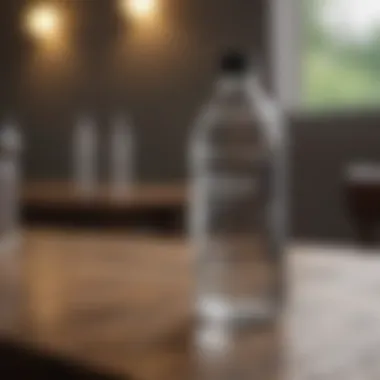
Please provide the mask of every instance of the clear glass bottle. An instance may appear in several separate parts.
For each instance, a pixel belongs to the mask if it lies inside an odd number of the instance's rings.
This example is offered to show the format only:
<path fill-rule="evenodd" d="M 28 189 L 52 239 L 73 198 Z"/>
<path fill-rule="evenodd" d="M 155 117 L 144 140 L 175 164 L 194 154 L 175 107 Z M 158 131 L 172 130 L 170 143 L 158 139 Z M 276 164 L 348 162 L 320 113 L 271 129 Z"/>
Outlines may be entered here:
<path fill-rule="evenodd" d="M 281 119 L 276 109 L 261 87 L 257 73 L 244 56 L 238 53 L 231 53 L 223 57 L 221 64 L 221 77 L 216 83 L 213 96 L 201 116 L 193 133 L 191 147 L 191 170 L 192 186 L 190 208 L 192 236 L 196 257 L 196 305 L 198 317 L 206 321 L 248 322 L 265 321 L 276 316 L 283 289 L 281 258 L 281 251 L 283 247 L 284 225 L 283 167 L 279 163 L 282 157 Z"/>
<path fill-rule="evenodd" d="M 110 182 L 111 194 L 114 196 L 122 195 L 131 190 L 133 182 L 134 172 L 134 139 L 132 127 L 132 124 L 129 118 L 124 117 L 123 115 L 119 114 L 114 119 L 111 127 L 109 152 L 110 156 L 109 165 Z"/>

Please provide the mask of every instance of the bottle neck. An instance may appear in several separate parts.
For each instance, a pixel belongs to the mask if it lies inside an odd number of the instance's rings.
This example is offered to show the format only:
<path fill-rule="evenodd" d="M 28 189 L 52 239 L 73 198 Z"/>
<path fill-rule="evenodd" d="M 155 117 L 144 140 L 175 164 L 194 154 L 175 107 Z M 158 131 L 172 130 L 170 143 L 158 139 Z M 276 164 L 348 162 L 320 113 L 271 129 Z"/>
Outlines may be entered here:
<path fill-rule="evenodd" d="M 245 74 L 234 74 L 236 75 L 231 74 L 227 74 L 220 77 L 216 83 L 216 90 L 221 94 L 226 93 L 230 93 L 234 91 L 238 91 L 243 89 L 245 85 L 247 77 L 247 75 Z"/>
<path fill-rule="evenodd" d="M 257 87 L 259 83 L 258 75 L 254 72 L 246 72 L 239 74 L 226 74 L 220 77 L 216 83 L 216 91 L 221 94 L 227 94 L 227 93 L 243 91 L 251 89 Z"/>

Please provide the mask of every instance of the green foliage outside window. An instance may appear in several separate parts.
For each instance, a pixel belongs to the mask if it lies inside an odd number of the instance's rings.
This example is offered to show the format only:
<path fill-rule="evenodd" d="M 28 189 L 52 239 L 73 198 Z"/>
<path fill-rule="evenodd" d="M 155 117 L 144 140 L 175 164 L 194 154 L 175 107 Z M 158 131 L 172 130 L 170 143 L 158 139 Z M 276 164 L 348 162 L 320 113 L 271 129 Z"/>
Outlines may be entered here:
<path fill-rule="evenodd" d="M 303 14 L 302 26 L 303 30 L 302 67 L 302 105 L 309 109 L 341 109 L 365 107 L 380 105 L 380 25 L 371 28 L 371 32 L 364 39 L 346 38 L 338 38 L 326 29 L 322 21 L 323 7 L 334 1 L 330 0 L 328 4 L 322 0 L 303 0 Z M 361 6 L 365 6 L 365 2 L 356 1 Z"/>

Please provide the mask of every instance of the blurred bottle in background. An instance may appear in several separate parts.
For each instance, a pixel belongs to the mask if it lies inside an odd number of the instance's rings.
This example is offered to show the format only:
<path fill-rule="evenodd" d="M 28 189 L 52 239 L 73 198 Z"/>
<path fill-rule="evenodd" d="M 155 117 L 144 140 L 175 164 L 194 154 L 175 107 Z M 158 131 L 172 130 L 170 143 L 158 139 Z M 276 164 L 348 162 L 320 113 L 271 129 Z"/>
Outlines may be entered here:
<path fill-rule="evenodd" d="M 21 294 L 20 292 L 21 268 L 19 260 L 19 255 L 21 243 L 20 202 L 21 178 L 21 170 L 20 159 L 22 147 L 22 142 L 21 133 L 16 123 L 12 121 L 9 121 L 1 126 L 0 133 L 0 320 L 1 326 L 11 329 L 17 322 L 17 311 Z"/>
<path fill-rule="evenodd" d="M 21 235 L 20 232 L 20 176 L 20 157 L 22 145 L 21 134 L 17 125 L 13 121 L 9 121 L 3 125 L 0 131 L 0 251 L 12 249 L 19 244 Z"/>
<path fill-rule="evenodd" d="M 247 59 L 239 52 L 225 55 L 221 62 L 221 77 L 217 82 L 211 100 L 203 112 L 193 133 L 191 147 L 191 168 L 192 186 L 190 207 L 193 244 L 196 252 L 196 312 L 200 323 L 197 337 L 201 352 L 217 352 L 224 357 L 228 352 L 229 370 L 225 371 L 227 378 L 250 379 L 261 374 L 253 371 L 253 364 L 248 355 L 258 337 L 259 326 L 275 323 L 279 314 L 284 289 L 282 261 L 282 251 L 284 247 L 284 204 L 283 167 L 280 162 L 283 158 L 281 117 L 273 102 L 268 98 L 260 84 L 256 68 L 251 66 Z M 271 363 L 267 368 L 275 368 Z M 266 373 L 265 378 L 273 378 Z M 244 355 L 247 360 L 243 363 Z"/>
<path fill-rule="evenodd" d="M 109 157 L 109 175 L 111 194 L 113 196 L 119 196 L 131 190 L 134 179 L 134 173 L 135 141 L 134 139 L 132 123 L 129 117 L 124 117 L 121 113 L 115 116 L 111 126 L 110 134 Z"/>
<path fill-rule="evenodd" d="M 82 116 L 78 121 L 75 127 L 73 139 L 73 172 L 75 188 L 83 195 L 90 195 L 95 191 L 97 184 L 97 129 L 94 120 L 87 116 Z"/>

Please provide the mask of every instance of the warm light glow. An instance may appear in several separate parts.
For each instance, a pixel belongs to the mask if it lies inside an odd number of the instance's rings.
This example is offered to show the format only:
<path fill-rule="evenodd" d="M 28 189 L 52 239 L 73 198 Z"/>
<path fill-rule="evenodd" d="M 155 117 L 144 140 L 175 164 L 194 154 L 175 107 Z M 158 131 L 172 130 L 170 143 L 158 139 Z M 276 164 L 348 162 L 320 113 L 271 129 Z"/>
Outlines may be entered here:
<path fill-rule="evenodd" d="M 26 26 L 29 33 L 33 36 L 37 38 L 44 39 L 48 39 L 54 37 L 58 34 L 60 27 L 61 22 L 60 17 L 58 10 L 54 7 L 50 5 L 41 5 L 36 7 L 29 10 L 26 15 Z"/>
<path fill-rule="evenodd" d="M 149 16 L 155 13 L 156 9 L 156 0 L 121 0 L 122 2 L 122 6 L 123 10 L 127 13 L 127 15 L 138 18 L 145 17 Z"/>

